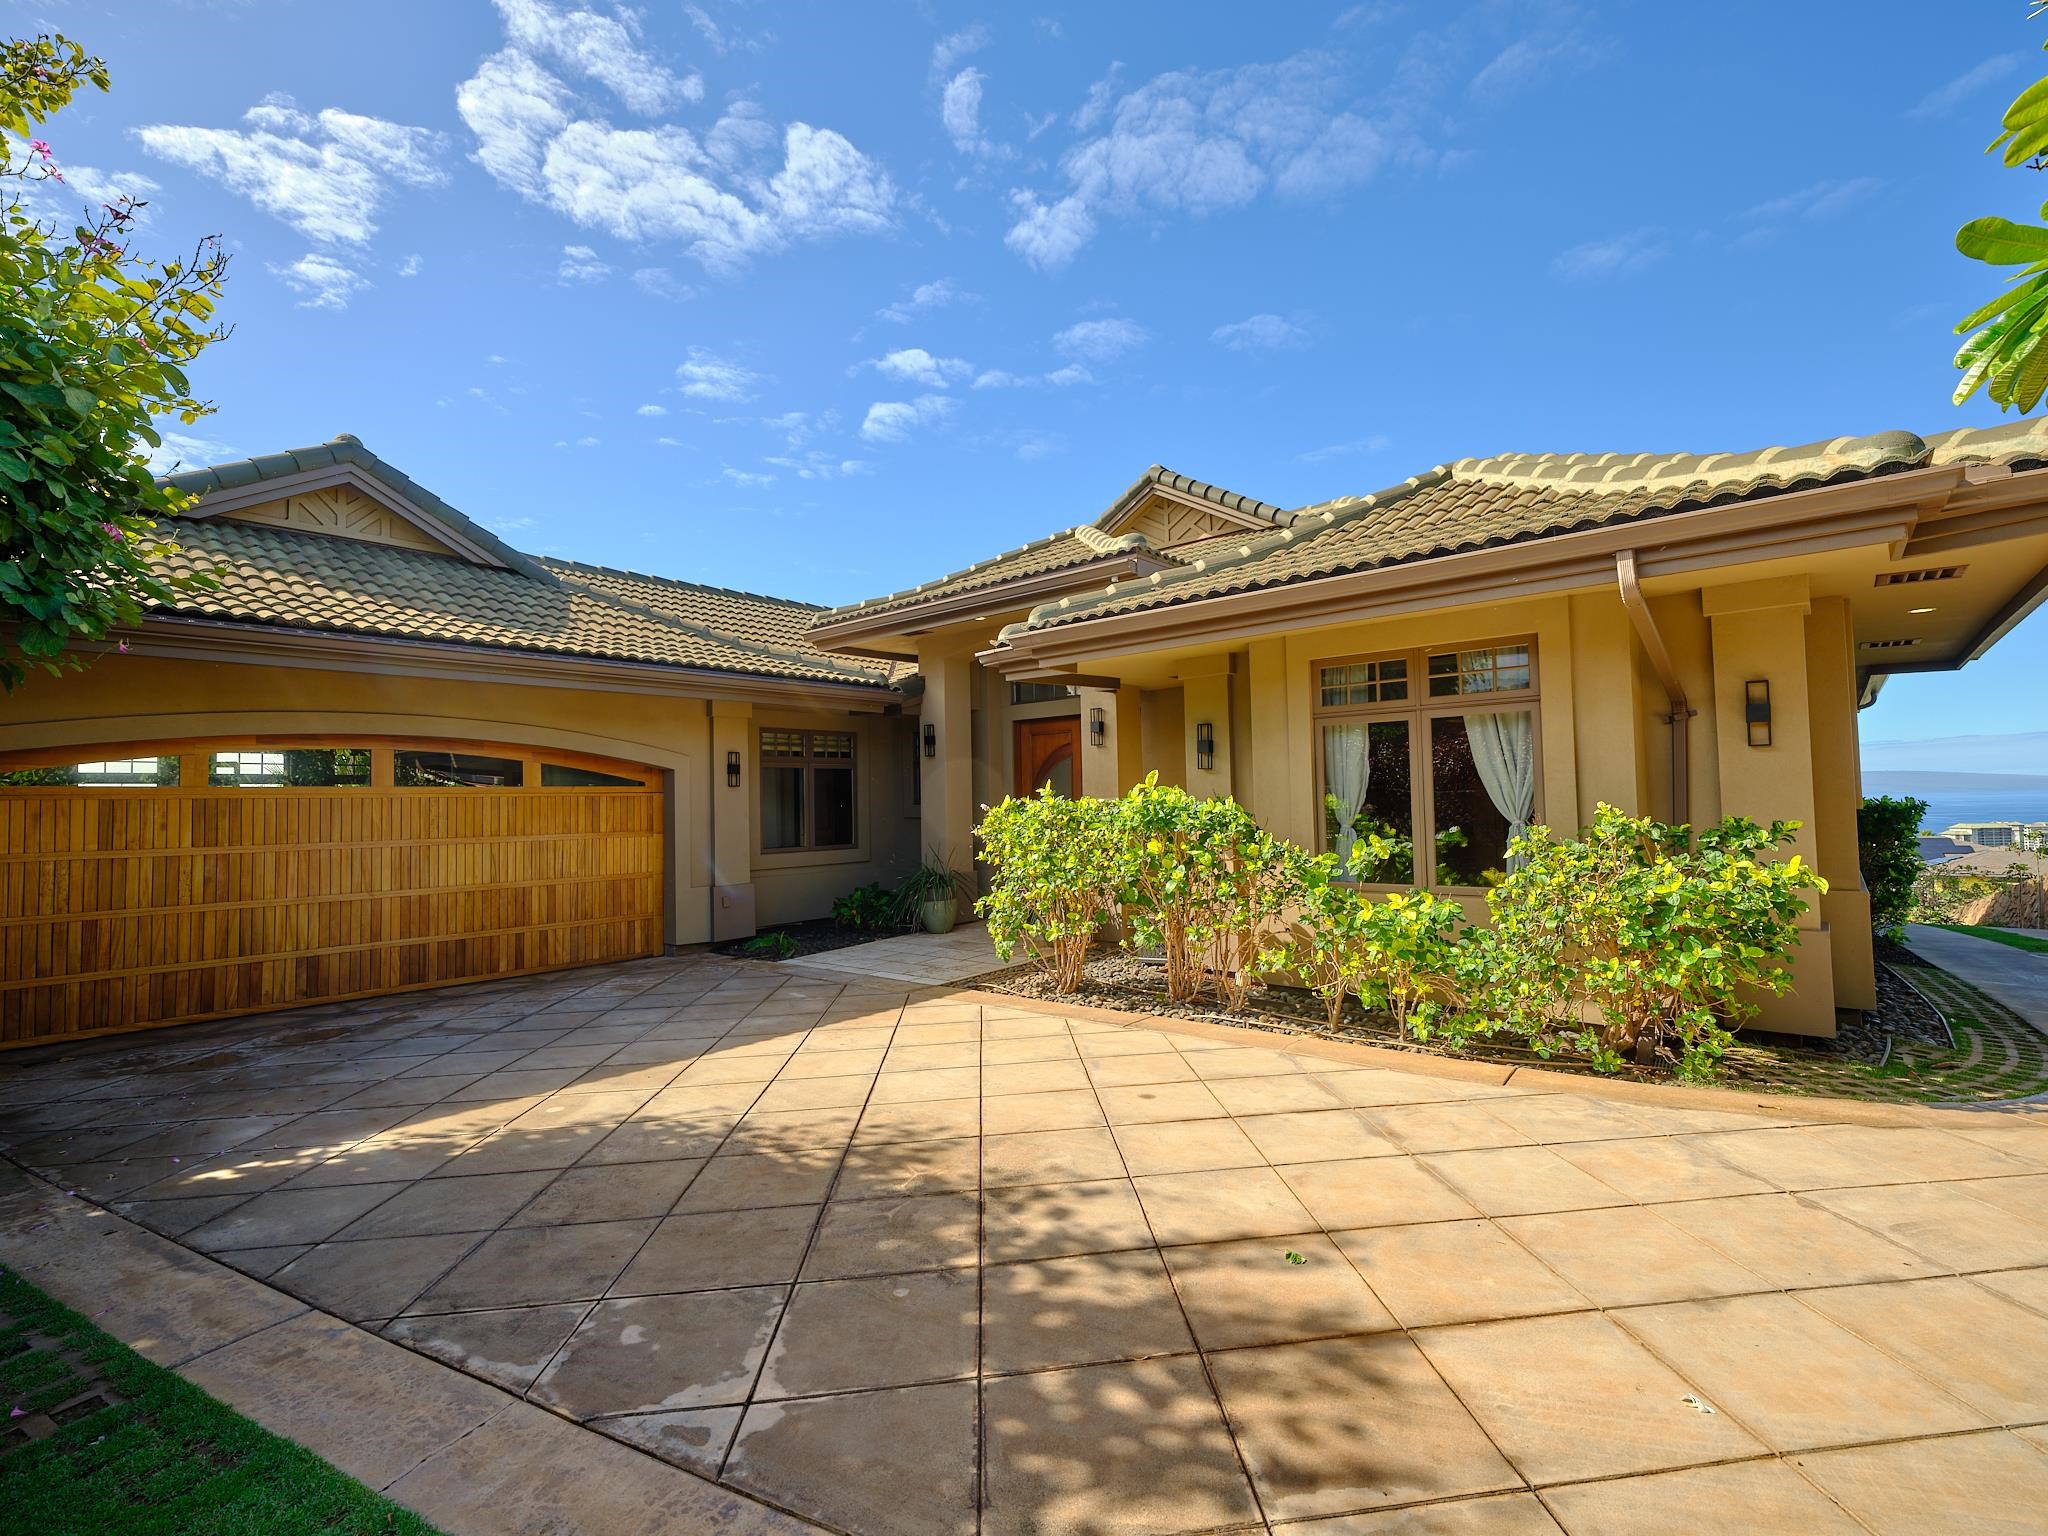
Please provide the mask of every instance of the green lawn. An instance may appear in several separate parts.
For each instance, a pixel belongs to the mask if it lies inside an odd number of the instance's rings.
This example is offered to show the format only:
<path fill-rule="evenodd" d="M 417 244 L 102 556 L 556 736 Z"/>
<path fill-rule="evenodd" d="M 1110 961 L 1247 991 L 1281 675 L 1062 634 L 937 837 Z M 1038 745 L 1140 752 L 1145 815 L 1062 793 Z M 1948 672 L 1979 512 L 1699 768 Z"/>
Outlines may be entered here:
<path fill-rule="evenodd" d="M 1968 925 L 1941 923 L 1930 925 L 1949 931 L 1974 936 L 2030 952 L 2048 954 L 2048 940 L 2007 929 L 1983 925 Z"/>
<path fill-rule="evenodd" d="M 259 1428 L 170 1371 L 152 1364 L 12 1273 L 0 1273 L 0 1401 L 8 1409 L 0 1434 L 95 1389 L 105 1406 L 85 1405 L 45 1439 L 0 1444 L 0 1534 L 26 1536 L 356 1536 L 436 1536 L 432 1527 L 294 1444 Z"/>

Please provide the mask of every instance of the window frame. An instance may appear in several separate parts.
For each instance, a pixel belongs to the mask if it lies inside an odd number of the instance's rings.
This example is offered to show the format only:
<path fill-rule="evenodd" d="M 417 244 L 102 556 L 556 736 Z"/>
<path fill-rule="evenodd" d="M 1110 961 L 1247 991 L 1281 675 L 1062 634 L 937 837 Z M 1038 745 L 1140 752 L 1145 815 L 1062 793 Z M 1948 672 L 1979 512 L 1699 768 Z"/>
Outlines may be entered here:
<path fill-rule="evenodd" d="M 756 778 L 755 815 L 757 852 L 765 858 L 807 855 L 845 855 L 861 848 L 860 799 L 860 733 L 851 727 L 818 728 L 764 724 L 757 727 L 755 735 Z M 766 818 L 764 804 L 769 768 L 799 768 L 803 839 L 797 843 L 770 847 L 765 840 Z M 847 772 L 849 788 L 848 824 L 849 836 L 847 842 L 818 843 L 816 773 L 821 768 Z M 802 756 L 769 752 L 766 739 L 771 735 L 797 736 L 803 740 Z M 848 747 L 845 756 L 818 756 L 813 739 L 822 736 L 844 737 Z"/>
<path fill-rule="evenodd" d="M 1545 787 L 1540 659 L 1534 634 L 1513 634 L 1500 637 L 1361 652 L 1312 659 L 1309 663 L 1311 767 L 1315 849 L 1328 851 L 1324 805 L 1326 770 L 1322 731 L 1325 725 L 1401 720 L 1409 723 L 1412 841 L 1417 851 L 1416 878 L 1406 883 L 1360 881 L 1360 888 L 1377 891 L 1417 889 L 1455 896 L 1484 896 L 1485 886 L 1442 885 L 1419 875 L 1436 873 L 1434 857 L 1424 867 L 1420 850 L 1433 847 L 1436 834 L 1435 786 L 1430 749 L 1433 719 L 1526 710 L 1531 718 L 1535 786 L 1532 822 L 1544 822 Z M 1530 682 L 1526 688 L 1432 697 L 1428 692 L 1427 660 L 1432 655 L 1517 646 L 1527 650 Z M 1325 706 L 1322 702 L 1322 673 L 1325 668 L 1405 659 L 1409 698 L 1403 701 Z"/>

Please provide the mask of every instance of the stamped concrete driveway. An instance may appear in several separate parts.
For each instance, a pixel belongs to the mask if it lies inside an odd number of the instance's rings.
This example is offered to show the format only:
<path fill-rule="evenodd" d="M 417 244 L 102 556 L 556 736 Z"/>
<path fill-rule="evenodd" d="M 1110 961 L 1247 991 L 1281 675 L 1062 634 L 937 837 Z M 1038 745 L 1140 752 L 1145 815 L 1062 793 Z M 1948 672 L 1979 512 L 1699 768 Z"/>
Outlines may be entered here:
<path fill-rule="evenodd" d="M 1907 1111 L 1883 1126 L 1711 1107 L 1688 1095 L 1617 1100 L 1555 1077 L 1392 1070 L 1372 1053 L 1266 1035 L 1053 1012 L 977 995 L 687 957 L 101 1044 L 0 1067 L 0 1130 L 14 1159 L 280 1289 L 647 1452 L 830 1528 L 852 1533 L 1201 1532 L 1914 1532 L 2048 1529 L 2048 1120 Z"/>

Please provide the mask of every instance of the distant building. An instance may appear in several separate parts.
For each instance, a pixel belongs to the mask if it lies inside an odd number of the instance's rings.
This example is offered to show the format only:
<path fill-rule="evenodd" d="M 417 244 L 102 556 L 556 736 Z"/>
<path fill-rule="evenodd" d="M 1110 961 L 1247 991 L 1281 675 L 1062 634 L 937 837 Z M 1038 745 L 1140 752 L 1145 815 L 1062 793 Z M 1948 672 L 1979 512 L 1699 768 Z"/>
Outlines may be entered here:
<path fill-rule="evenodd" d="M 1941 865 L 1949 861 L 1969 854 L 1972 850 L 1970 845 L 1945 834 L 1941 835 L 1923 835 L 1918 838 L 1919 851 L 1924 863 L 1931 865 Z"/>
<path fill-rule="evenodd" d="M 2022 823 L 2015 821 L 1960 823 L 1947 827 L 1941 835 L 1980 850 L 2005 849 L 2041 849 L 2048 840 L 2048 823 Z"/>

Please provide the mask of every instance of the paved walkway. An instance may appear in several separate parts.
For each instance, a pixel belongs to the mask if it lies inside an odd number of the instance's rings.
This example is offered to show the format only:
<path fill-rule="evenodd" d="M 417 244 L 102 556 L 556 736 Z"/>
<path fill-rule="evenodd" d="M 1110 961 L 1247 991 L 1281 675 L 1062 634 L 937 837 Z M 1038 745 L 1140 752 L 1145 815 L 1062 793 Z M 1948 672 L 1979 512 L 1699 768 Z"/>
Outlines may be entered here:
<path fill-rule="evenodd" d="M 10 1156 L 176 1243 L 57 1196 L 0 1201 L 0 1260 L 457 1533 L 823 1529 L 891 1536 L 1109 1532 L 1819 1533 L 2043 1530 L 2048 1488 L 2048 1121 L 1659 1091 L 1599 1093 L 1566 1078 L 1441 1062 L 1396 1071 L 1384 1052 L 853 978 L 821 969 L 690 956 L 109 1042 L 7 1063 L 0 1117 Z"/>
<path fill-rule="evenodd" d="M 872 978 L 923 985 L 938 985 L 965 980 L 992 971 L 1004 963 L 996 954 L 982 923 L 964 923 L 945 935 L 914 933 L 815 954 L 796 962 L 806 971 Z"/>
<path fill-rule="evenodd" d="M 1968 980 L 2040 1029 L 2048 1032 L 2048 954 L 2032 952 L 1994 941 L 1926 925 L 1908 924 L 1905 929 L 1908 946 L 1925 959 Z"/>

